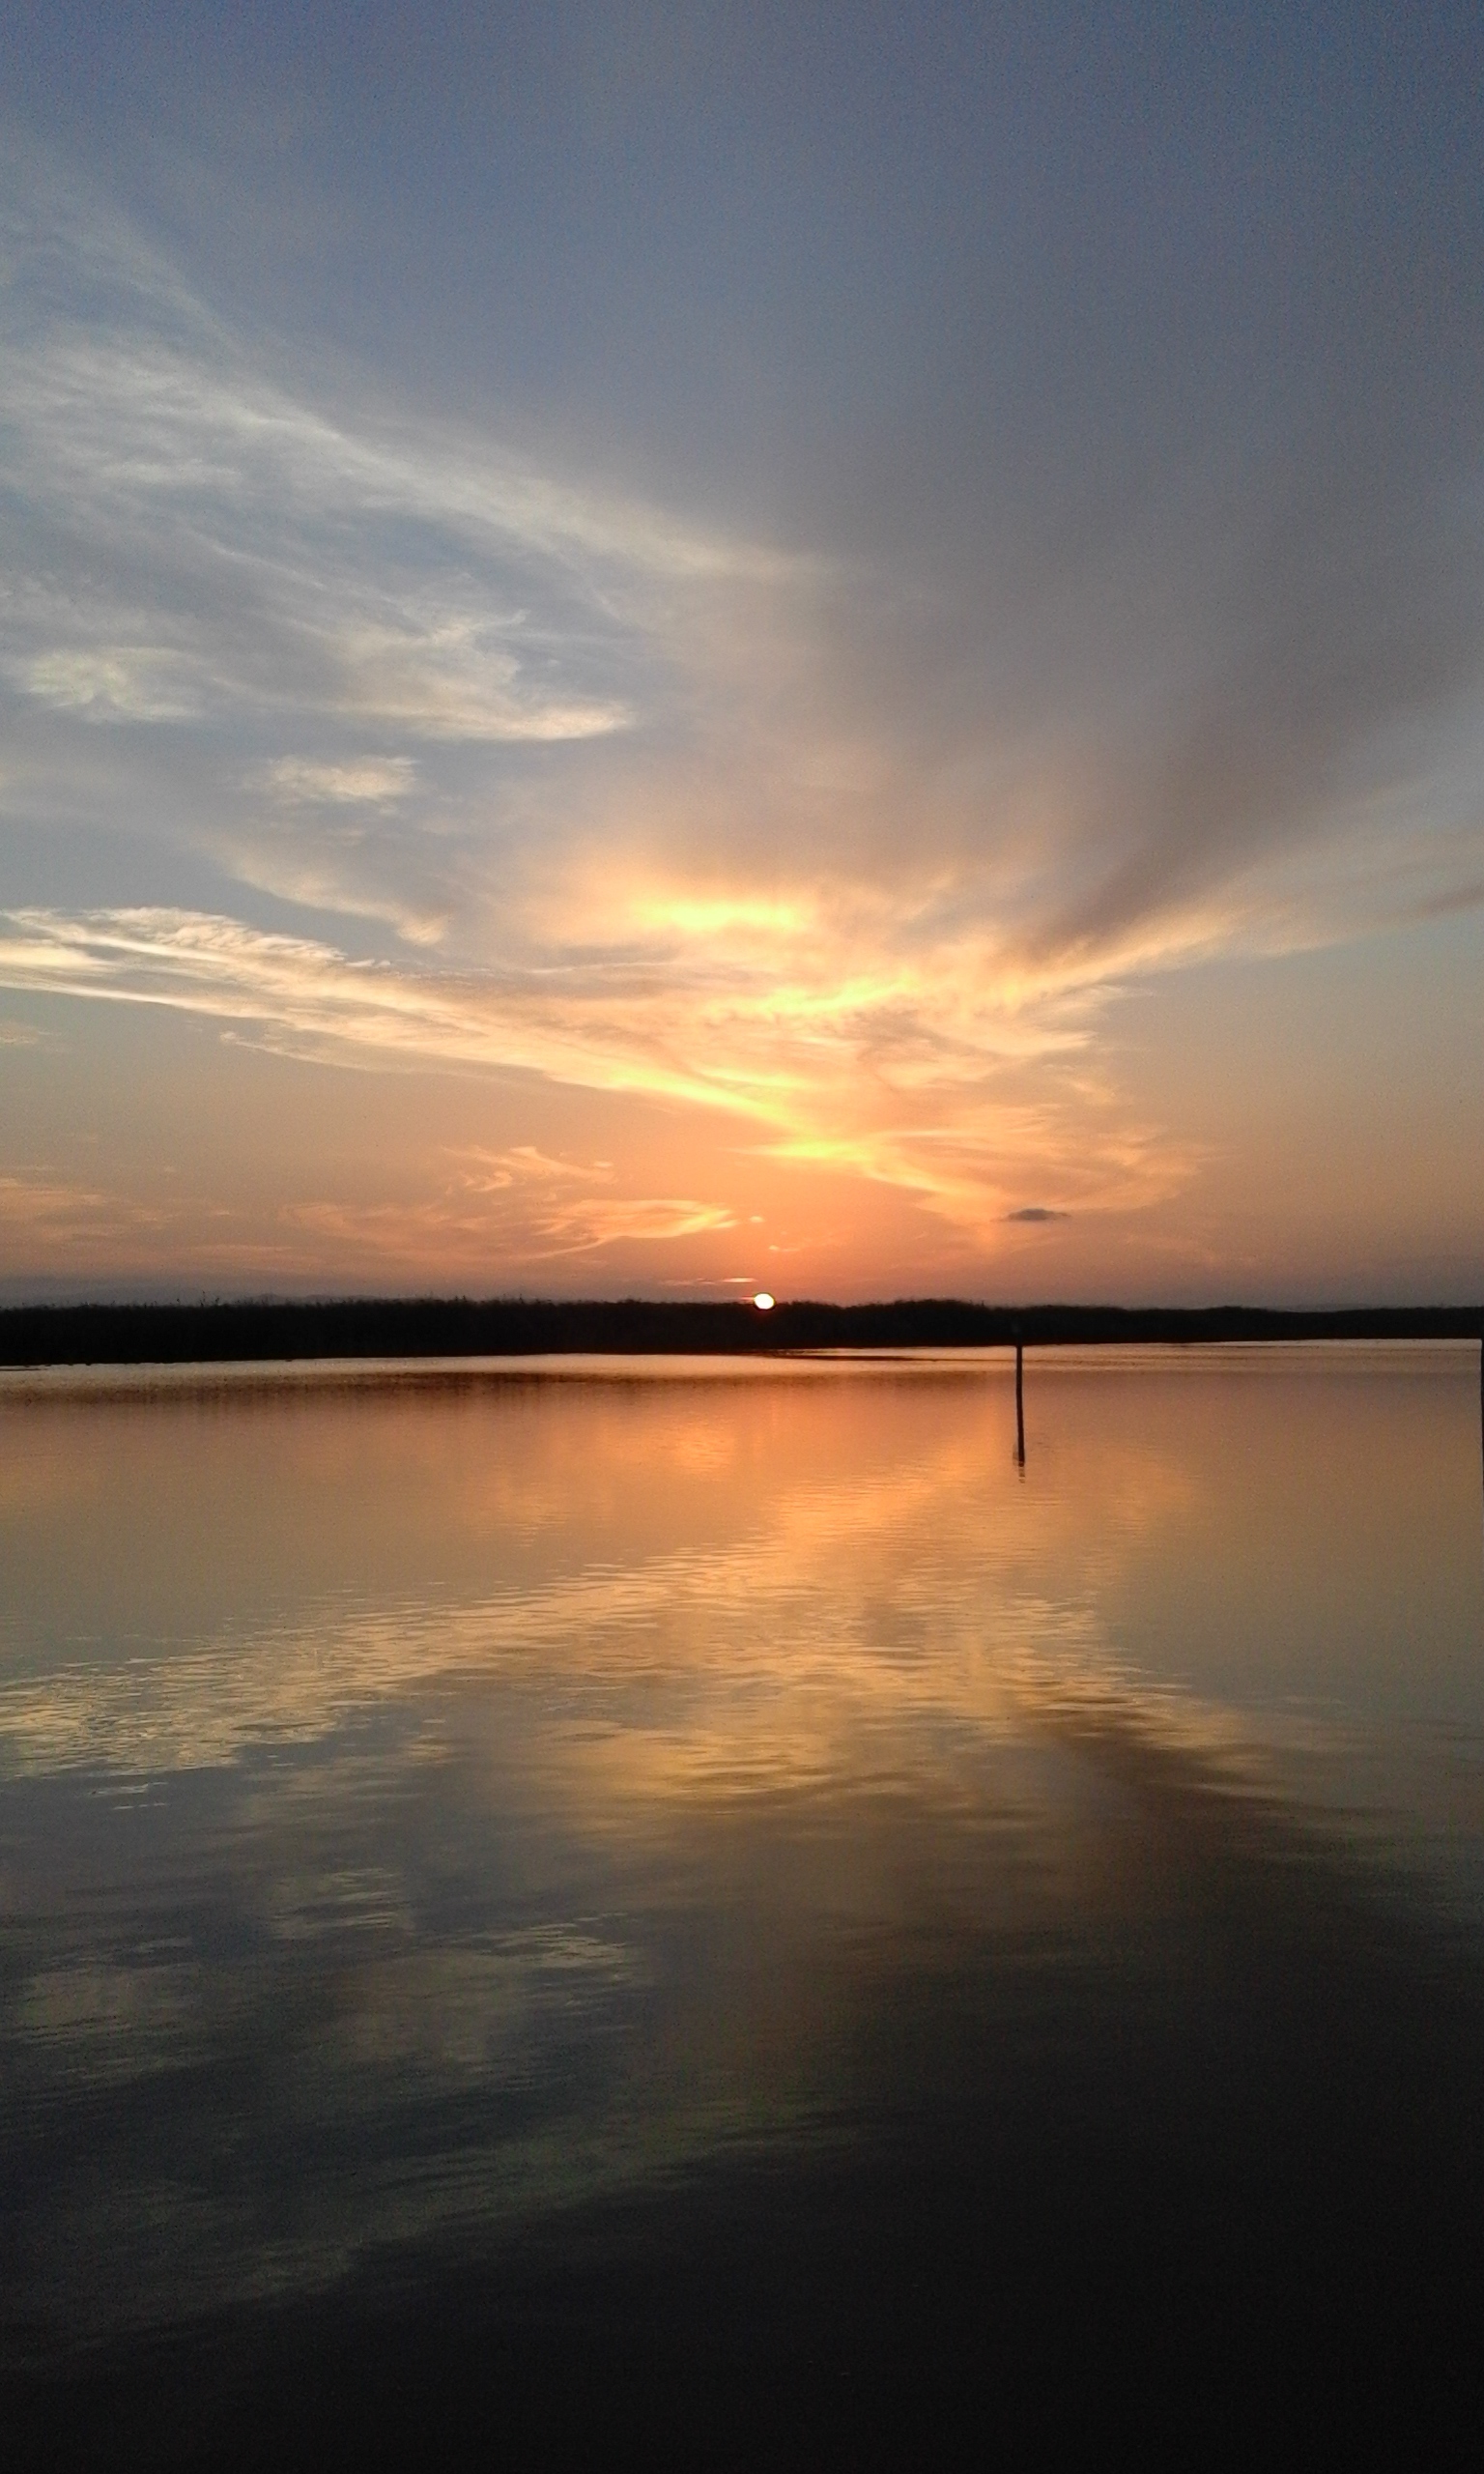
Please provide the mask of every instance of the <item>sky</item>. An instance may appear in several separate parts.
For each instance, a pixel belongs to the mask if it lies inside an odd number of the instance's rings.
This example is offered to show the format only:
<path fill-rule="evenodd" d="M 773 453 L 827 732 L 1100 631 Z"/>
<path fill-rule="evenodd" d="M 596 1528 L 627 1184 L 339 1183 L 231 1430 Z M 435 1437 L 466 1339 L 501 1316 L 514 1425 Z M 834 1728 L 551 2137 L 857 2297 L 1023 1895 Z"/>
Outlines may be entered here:
<path fill-rule="evenodd" d="M 416 1291 L 1260 1302 L 1473 1301 L 1484 1295 L 1484 18 L 1475 6 L 724 7 L 46 4 L 0 17 L 0 1298 Z"/>

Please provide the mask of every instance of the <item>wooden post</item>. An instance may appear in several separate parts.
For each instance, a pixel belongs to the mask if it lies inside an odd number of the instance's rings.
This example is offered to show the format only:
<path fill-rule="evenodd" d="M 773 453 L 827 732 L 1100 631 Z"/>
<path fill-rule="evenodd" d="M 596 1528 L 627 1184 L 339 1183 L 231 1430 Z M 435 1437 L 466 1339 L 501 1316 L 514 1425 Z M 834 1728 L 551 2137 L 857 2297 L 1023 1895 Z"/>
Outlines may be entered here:
<path fill-rule="evenodd" d="M 1019 1467 L 1024 1468 L 1026 1459 L 1023 1405 L 1023 1349 L 1021 1341 L 1017 1337 L 1015 1346 L 1016 1463 Z"/>

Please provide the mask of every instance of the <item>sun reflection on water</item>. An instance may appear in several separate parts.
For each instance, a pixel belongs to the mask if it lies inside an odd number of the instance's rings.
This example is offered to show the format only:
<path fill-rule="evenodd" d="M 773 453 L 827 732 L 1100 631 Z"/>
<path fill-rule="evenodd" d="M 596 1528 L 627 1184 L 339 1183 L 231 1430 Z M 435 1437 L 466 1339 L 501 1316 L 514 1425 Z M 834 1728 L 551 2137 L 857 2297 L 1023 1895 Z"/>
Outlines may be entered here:
<path fill-rule="evenodd" d="M 1028 1471 L 1014 1468 L 1013 1375 L 1007 1360 L 603 1369 L 603 1378 L 344 1381 L 14 1389 L 0 1395 L 0 1521 L 11 1591 L 0 1695 L 0 1818 L 11 1968 L 0 2001 L 0 2047 L 38 2157 L 86 2089 L 90 2138 L 17 2228 L 28 2321 L 43 2332 L 162 2322 L 195 2297 L 322 2287 L 376 2247 L 522 2221 L 737 2146 L 849 2142 L 863 2046 L 925 1970 L 1003 2004 L 1166 1912 L 1203 1806 L 1368 1851 L 1473 1930 L 1484 1913 L 1479 1567 L 1472 1358 L 1415 1350 L 1334 1365 L 1299 1351 L 1213 1366 L 1065 1359 L 1027 1367 Z M 171 2157 L 140 2143 L 131 2089 L 170 2087 Z"/>

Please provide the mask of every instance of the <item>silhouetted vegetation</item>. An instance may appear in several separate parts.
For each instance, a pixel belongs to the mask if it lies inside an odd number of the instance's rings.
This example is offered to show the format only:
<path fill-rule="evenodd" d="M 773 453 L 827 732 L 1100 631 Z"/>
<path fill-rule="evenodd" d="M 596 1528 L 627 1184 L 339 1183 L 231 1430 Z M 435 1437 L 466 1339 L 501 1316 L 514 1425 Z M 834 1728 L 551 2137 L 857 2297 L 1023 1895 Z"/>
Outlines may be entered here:
<path fill-rule="evenodd" d="M 766 1315 L 743 1302 L 557 1301 L 519 1298 L 408 1299 L 24 1307 L 0 1310 L 0 1365 L 148 1364 L 574 1353 L 753 1354 L 784 1350 L 1033 1345 L 1335 1339 L 1465 1338 L 1484 1335 L 1484 1307 L 1290 1311 L 1232 1305 L 1191 1309 L 1046 1304 L 1019 1309 L 946 1299 L 911 1299 L 848 1307 L 809 1301 L 780 1304 Z"/>

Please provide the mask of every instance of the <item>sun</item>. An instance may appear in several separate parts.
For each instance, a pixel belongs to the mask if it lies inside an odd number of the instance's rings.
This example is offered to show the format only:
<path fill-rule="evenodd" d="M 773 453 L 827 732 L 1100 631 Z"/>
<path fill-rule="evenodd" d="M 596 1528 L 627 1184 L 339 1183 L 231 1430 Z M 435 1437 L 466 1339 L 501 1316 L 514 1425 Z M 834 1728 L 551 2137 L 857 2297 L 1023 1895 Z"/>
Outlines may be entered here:
<path fill-rule="evenodd" d="M 753 1300 L 754 1305 L 756 1309 L 764 1312 L 772 1310 L 775 1301 L 773 1295 L 764 1289 L 756 1293 Z"/>

